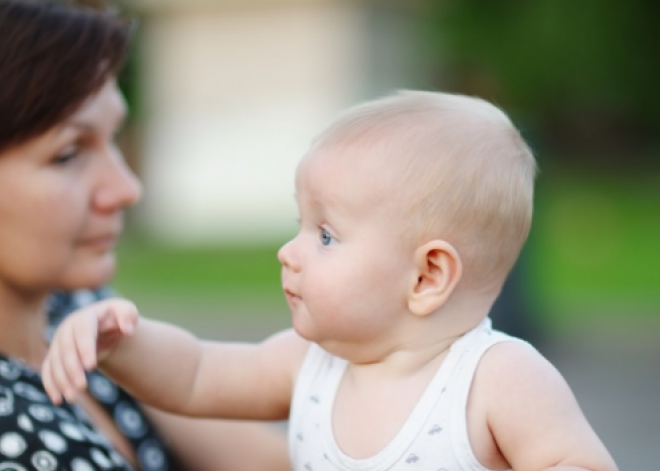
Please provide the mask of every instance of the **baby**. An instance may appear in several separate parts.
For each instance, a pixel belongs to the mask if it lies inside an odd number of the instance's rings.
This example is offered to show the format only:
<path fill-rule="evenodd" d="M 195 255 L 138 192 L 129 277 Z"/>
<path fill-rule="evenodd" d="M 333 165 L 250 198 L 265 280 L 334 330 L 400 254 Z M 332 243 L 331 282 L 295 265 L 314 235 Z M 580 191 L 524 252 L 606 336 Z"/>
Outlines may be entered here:
<path fill-rule="evenodd" d="M 204 342 L 174 326 L 141 318 L 133 304 L 120 298 L 101 302 L 71 315 L 58 329 L 43 367 L 43 381 L 54 403 L 73 401 L 86 386 L 85 371 L 98 367 L 146 404 L 184 415 L 250 419 L 289 419 L 290 451 L 295 468 L 301 471 L 344 470 L 392 470 L 469 471 L 513 469 L 517 471 L 564 470 L 616 471 L 617 467 L 583 415 L 566 382 L 552 365 L 527 343 L 491 329 L 488 313 L 528 234 L 532 215 L 533 187 L 536 165 L 531 152 L 505 114 L 493 105 L 477 98 L 433 92 L 406 91 L 352 108 L 319 136 L 296 170 L 296 196 L 300 218 L 299 234 L 279 250 L 283 289 L 292 313 L 293 329 L 281 332 L 258 344 Z"/>

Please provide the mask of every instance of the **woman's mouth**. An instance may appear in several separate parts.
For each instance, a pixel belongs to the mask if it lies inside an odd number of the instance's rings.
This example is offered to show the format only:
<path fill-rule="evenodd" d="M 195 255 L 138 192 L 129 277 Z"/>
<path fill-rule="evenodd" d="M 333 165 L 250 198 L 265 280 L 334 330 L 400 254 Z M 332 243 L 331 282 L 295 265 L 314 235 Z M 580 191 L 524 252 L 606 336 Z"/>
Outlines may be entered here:
<path fill-rule="evenodd" d="M 118 236 L 111 234 L 101 236 L 86 238 L 81 241 L 81 245 L 90 249 L 102 252 L 113 250 L 117 243 Z"/>

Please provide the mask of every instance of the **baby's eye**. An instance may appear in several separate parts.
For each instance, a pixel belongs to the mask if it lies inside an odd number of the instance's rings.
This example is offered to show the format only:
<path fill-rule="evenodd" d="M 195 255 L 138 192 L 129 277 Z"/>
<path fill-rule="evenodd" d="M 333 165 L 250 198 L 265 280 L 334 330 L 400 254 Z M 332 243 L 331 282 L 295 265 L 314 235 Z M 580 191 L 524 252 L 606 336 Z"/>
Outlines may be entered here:
<path fill-rule="evenodd" d="M 320 240 L 322 245 L 326 246 L 331 244 L 333 240 L 335 240 L 333 236 L 325 229 L 321 227 L 320 232 Z"/>

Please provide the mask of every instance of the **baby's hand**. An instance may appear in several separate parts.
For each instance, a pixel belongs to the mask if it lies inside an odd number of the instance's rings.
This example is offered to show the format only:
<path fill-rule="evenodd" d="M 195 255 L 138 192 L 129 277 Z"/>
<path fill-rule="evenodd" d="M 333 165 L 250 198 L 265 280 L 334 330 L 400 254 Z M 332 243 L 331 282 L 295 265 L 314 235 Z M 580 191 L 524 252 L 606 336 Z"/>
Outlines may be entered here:
<path fill-rule="evenodd" d="M 92 370 L 115 349 L 123 337 L 132 335 L 138 321 L 138 311 L 134 304 L 129 301 L 117 298 L 105 300 L 92 304 L 77 311 L 68 316 L 57 329 L 46 358 L 42 366 L 42 378 L 45 389 L 54 404 L 60 404 L 63 398 L 69 402 L 74 401 L 79 393 L 87 387 L 85 372 Z"/>

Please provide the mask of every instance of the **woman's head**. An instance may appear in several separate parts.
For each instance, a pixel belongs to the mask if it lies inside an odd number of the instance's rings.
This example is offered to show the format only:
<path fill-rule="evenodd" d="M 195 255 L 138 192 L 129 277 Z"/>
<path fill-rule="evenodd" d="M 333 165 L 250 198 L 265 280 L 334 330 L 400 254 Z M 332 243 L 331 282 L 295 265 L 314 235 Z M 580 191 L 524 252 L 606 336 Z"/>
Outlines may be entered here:
<path fill-rule="evenodd" d="M 54 289 L 72 289 L 96 286 L 108 282 L 115 269 L 114 244 L 122 229 L 122 210 L 135 202 L 141 193 L 139 183 L 126 165 L 113 140 L 126 114 L 126 106 L 114 78 L 126 50 L 128 39 L 127 26 L 106 10 L 93 10 L 61 2 L 26 0 L 1 0 L 0 9 L 0 164 L 0 294 L 4 287 L 25 294 L 43 294 Z"/>
<path fill-rule="evenodd" d="M 114 77 L 121 66 L 126 55 L 133 27 L 131 22 L 123 19 L 101 1 L 31 0 L 1 0 L 0 5 L 0 151 L 46 131 L 70 116 L 90 96 L 100 89 L 108 79 Z"/>

